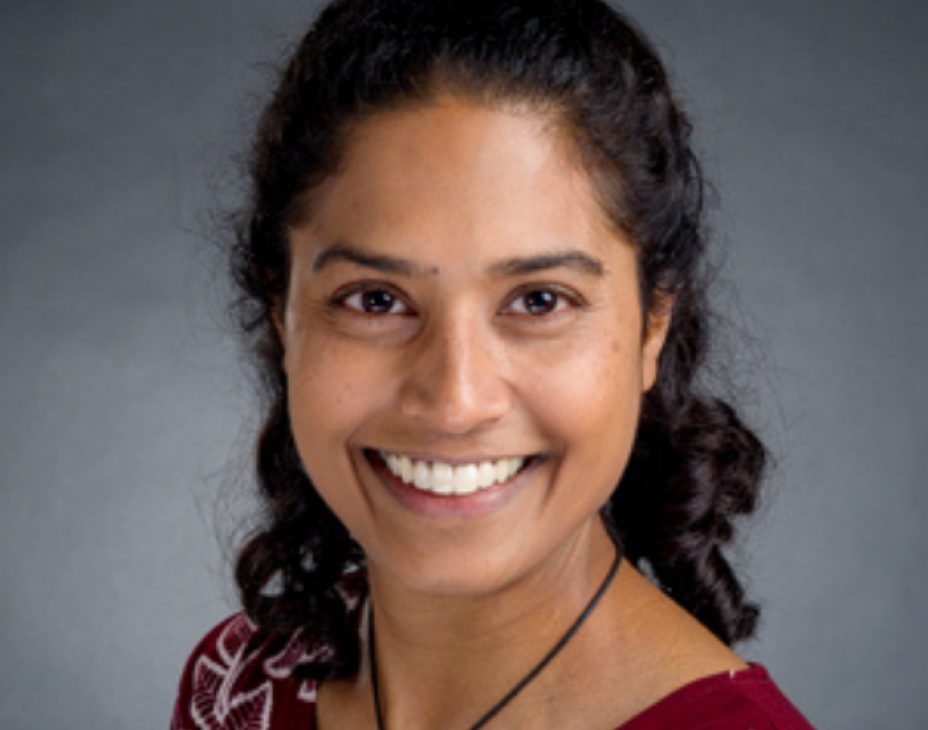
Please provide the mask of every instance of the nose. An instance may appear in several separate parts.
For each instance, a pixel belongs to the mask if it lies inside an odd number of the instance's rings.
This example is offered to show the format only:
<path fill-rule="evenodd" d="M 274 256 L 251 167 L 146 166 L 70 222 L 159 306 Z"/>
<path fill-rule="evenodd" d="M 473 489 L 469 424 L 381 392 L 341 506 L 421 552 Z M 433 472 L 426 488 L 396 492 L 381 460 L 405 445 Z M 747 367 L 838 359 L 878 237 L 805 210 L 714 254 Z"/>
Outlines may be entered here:
<path fill-rule="evenodd" d="M 467 322 L 458 321 L 431 328 L 414 347 L 400 394 L 400 406 L 404 416 L 426 422 L 429 427 L 443 434 L 459 435 L 477 431 L 503 417 L 511 408 L 511 392 L 505 370 L 505 356 L 490 332 Z"/>

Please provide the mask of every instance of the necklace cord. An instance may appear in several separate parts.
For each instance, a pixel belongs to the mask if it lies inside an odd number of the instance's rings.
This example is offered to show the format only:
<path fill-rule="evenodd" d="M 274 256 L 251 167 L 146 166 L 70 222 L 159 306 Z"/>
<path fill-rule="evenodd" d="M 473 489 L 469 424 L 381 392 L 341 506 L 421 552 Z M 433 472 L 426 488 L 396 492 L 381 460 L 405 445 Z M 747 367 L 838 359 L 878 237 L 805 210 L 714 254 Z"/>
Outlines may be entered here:
<path fill-rule="evenodd" d="M 616 554 L 609 572 L 594 595 L 576 620 L 559 640 L 540 661 L 500 700 L 495 704 L 474 724 L 467 730 L 478 730 L 486 725 L 520 693 L 526 686 L 532 682 L 565 647 L 586 621 L 598 604 L 612 583 L 620 567 L 622 556 L 622 549 L 617 545 Z M 378 730 L 385 730 L 380 698 L 374 639 L 374 622 L 372 606 L 368 615 L 368 648 L 372 687 Z"/>

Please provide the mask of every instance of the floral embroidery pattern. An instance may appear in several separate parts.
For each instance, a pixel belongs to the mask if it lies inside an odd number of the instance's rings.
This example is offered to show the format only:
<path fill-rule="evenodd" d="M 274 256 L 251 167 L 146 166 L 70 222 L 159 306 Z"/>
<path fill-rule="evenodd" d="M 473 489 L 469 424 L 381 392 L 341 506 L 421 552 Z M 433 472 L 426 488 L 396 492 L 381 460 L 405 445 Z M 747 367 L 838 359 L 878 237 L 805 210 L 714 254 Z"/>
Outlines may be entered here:
<path fill-rule="evenodd" d="M 275 655 L 268 656 L 268 643 L 256 639 L 260 630 L 242 614 L 230 619 L 219 635 L 212 650 L 205 651 L 194 661 L 189 682 L 189 695 L 184 709 L 179 703 L 171 726 L 172 730 L 268 730 L 271 726 L 275 687 L 291 679 L 293 670 L 298 665 L 331 658 L 332 649 L 322 643 L 314 642 L 301 630 L 294 632 Z M 297 688 L 296 699 L 302 703 L 314 704 L 317 697 L 318 682 L 305 679 Z M 294 691 L 291 684 L 287 691 Z"/>
<path fill-rule="evenodd" d="M 198 658 L 194 669 L 191 696 L 190 715 L 198 730 L 269 730 L 272 705 L 272 689 L 270 681 L 266 681 L 252 691 L 235 693 L 234 689 L 240 676 L 250 663 L 251 657 L 244 655 L 247 644 L 255 629 L 244 616 L 236 616 L 223 630 L 217 642 L 215 659 L 205 655 Z"/>
<path fill-rule="evenodd" d="M 286 634 L 259 628 L 243 614 L 237 614 L 214 632 L 191 661 L 182 684 L 170 730 L 267 730 L 282 723 L 289 726 L 299 718 L 301 727 L 312 728 L 319 681 L 311 679 L 300 680 L 293 675 L 296 668 L 324 664 L 333 658 L 334 648 L 305 628 Z M 348 609 L 357 619 L 364 604 L 366 586 L 362 571 L 354 570 L 344 575 L 344 582 L 336 588 Z"/>
<path fill-rule="evenodd" d="M 272 691 L 270 682 L 266 682 L 252 692 L 235 694 L 228 693 L 228 680 L 231 675 L 225 667 L 215 664 L 206 657 L 200 657 L 194 676 L 195 685 L 192 696 L 191 716 L 200 730 L 269 730 L 272 704 Z"/>

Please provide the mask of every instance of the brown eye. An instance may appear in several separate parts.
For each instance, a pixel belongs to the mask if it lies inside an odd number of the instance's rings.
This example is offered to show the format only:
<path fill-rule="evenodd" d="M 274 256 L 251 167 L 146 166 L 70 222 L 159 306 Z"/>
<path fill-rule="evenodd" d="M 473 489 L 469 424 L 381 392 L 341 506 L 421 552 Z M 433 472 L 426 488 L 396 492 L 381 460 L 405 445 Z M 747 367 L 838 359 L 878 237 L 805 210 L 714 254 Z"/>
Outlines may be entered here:
<path fill-rule="evenodd" d="M 378 316 L 376 315 L 406 314 L 409 310 L 400 298 L 388 290 L 384 289 L 370 289 L 352 293 L 342 299 L 342 305 L 347 308 L 368 315 Z"/>
<path fill-rule="evenodd" d="M 539 317 L 557 312 L 571 304 L 567 297 L 556 291 L 548 289 L 538 289 L 525 292 L 513 299 L 507 310 L 515 314 Z"/>

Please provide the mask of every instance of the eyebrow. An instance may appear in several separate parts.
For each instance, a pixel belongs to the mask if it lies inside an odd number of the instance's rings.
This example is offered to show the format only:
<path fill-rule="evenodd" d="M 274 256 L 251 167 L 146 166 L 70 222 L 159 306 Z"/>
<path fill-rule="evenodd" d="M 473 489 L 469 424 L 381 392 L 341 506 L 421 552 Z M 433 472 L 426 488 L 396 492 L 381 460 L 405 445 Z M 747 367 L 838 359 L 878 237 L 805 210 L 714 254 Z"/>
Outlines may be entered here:
<path fill-rule="evenodd" d="M 559 268 L 573 269 L 592 276 L 601 277 L 606 274 L 606 267 L 601 261 L 583 252 L 577 251 L 565 251 L 536 256 L 511 258 L 494 264 L 490 269 L 492 275 L 501 277 L 527 275 Z M 339 242 L 330 246 L 318 254 L 313 261 L 312 268 L 313 272 L 318 272 L 328 266 L 340 261 L 350 263 L 384 273 L 406 276 L 420 275 L 424 270 L 411 261 L 390 256 L 369 253 L 347 243 Z"/>
<path fill-rule="evenodd" d="M 384 273 L 409 276 L 421 273 L 420 267 L 410 261 L 389 256 L 368 253 L 354 246 L 340 241 L 330 246 L 318 254 L 313 261 L 312 268 L 313 272 L 318 272 L 330 265 L 339 261 L 347 262 Z"/>
<path fill-rule="evenodd" d="M 548 254 L 532 257 L 514 258 L 499 263 L 490 268 L 493 275 L 506 276 L 526 275 L 558 268 L 567 268 L 598 277 L 604 276 L 606 272 L 606 266 L 601 261 L 585 253 L 578 251 L 568 251 Z"/>

